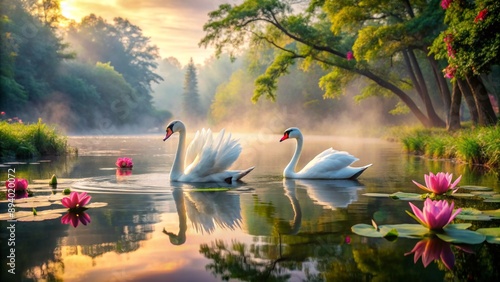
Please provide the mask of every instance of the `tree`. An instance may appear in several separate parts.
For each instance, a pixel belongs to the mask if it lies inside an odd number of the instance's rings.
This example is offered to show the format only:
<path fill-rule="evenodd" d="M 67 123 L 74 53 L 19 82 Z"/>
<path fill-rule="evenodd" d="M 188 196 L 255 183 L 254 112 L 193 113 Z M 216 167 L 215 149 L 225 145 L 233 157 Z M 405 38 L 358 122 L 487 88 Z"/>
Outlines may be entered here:
<path fill-rule="evenodd" d="M 437 58 L 447 59 L 449 64 L 445 69 L 446 76 L 452 79 L 452 83 L 459 86 L 454 89 L 459 89 L 468 103 L 471 113 L 477 113 L 473 118 L 473 123 L 481 125 L 493 125 L 497 123 L 497 119 L 481 76 L 486 77 L 491 71 L 493 66 L 500 64 L 500 33 L 498 29 L 500 22 L 500 2 L 492 0 L 464 1 L 463 0 L 443 0 L 440 5 L 446 12 L 445 21 L 449 27 L 439 35 L 434 42 L 431 51 L 436 54 Z M 450 131 L 459 128 L 458 115 L 453 115 L 454 120 L 449 127 Z M 457 94 L 452 101 L 456 108 L 460 106 L 461 95 Z"/>
<path fill-rule="evenodd" d="M 131 23 L 126 19 L 120 18 L 114 18 L 114 24 L 109 24 L 101 17 L 92 14 L 83 18 L 80 24 L 74 23 L 70 25 L 67 34 L 67 38 L 79 55 L 79 60 L 93 64 L 100 62 L 109 62 L 112 67 L 118 72 L 123 75 L 124 79 L 132 86 L 139 95 L 140 99 L 139 102 L 143 111 L 148 112 L 152 110 L 151 84 L 160 82 L 164 79 L 154 72 L 158 65 L 157 59 L 159 58 L 158 48 L 154 45 L 150 45 L 150 38 L 143 35 L 141 29 Z"/>
<path fill-rule="evenodd" d="M 191 58 L 186 68 L 184 79 L 184 87 L 182 104 L 183 114 L 183 119 L 189 120 L 192 122 L 197 122 L 203 115 L 200 105 L 200 100 L 198 92 L 198 83 L 197 79 L 196 68 L 192 59 Z"/>
<path fill-rule="evenodd" d="M 32 111 L 21 111 L 29 102 L 31 107 L 36 107 L 52 92 L 52 85 L 57 75 L 57 70 L 62 60 L 73 58 L 73 54 L 65 52 L 67 45 L 63 43 L 61 38 L 56 34 L 51 21 L 44 22 L 39 20 L 39 16 L 31 9 L 34 5 L 32 1 L 1 1 L 1 34 L 2 38 L 1 64 L 2 100 L 0 104 L 2 108 L 11 110 L 11 114 L 19 114 L 27 118 Z M 46 12 L 51 15 L 51 19 L 59 17 L 58 3 L 54 2 L 53 6 L 47 5 Z"/>
<path fill-rule="evenodd" d="M 257 48 L 261 45 L 272 45 L 277 50 L 273 61 L 262 75 L 255 80 L 254 101 L 263 96 L 274 99 L 279 78 L 288 72 L 288 68 L 300 59 L 304 68 L 314 63 L 321 65 L 329 72 L 319 80 L 326 97 L 334 97 L 340 94 L 347 85 L 360 78 L 364 78 L 368 85 L 362 90 L 361 97 L 377 95 L 396 95 L 401 101 L 403 106 L 410 111 L 425 126 L 445 126 L 444 122 L 435 111 L 431 95 L 432 89 L 436 89 L 442 100 L 447 112 L 451 98 L 448 87 L 440 72 L 439 62 L 427 55 L 427 49 L 439 32 L 445 28 L 442 23 L 444 15 L 442 10 L 436 9 L 439 0 L 427 1 L 330 1 L 319 0 L 313 1 L 306 7 L 292 7 L 293 1 L 263 0 L 246 0 L 242 4 L 232 6 L 228 4 L 220 5 L 218 10 L 211 12 L 209 21 L 204 25 L 206 35 L 200 42 L 201 46 L 215 45 L 217 56 L 226 51 L 232 55 L 248 42 L 251 48 Z M 422 70 L 422 59 L 428 60 L 428 74 Z M 436 87 L 431 88 L 427 82 L 433 80 Z"/>

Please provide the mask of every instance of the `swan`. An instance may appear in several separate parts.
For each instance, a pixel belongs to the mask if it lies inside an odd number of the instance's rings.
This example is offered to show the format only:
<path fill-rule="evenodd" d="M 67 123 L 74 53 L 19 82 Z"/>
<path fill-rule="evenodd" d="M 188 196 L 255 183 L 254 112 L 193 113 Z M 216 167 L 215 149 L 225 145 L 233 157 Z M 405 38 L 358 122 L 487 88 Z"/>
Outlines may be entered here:
<path fill-rule="evenodd" d="M 319 154 L 313 159 L 299 172 L 295 172 L 296 165 L 301 154 L 303 143 L 303 136 L 300 130 L 294 126 L 285 130 L 284 134 L 280 141 L 280 142 L 294 137 L 297 141 L 296 148 L 293 156 L 291 160 L 284 170 L 282 175 L 286 178 L 305 179 L 356 179 L 365 170 L 373 164 L 369 164 L 361 167 L 351 167 L 350 165 L 359 159 L 344 151 L 338 151 L 331 148 L 328 149 Z"/>
<path fill-rule="evenodd" d="M 244 170 L 227 170 L 228 167 L 233 164 L 241 152 L 241 147 L 237 140 L 231 138 L 231 134 L 225 136 L 224 128 L 214 140 L 210 129 L 198 131 L 186 150 L 185 148 L 186 128 L 182 121 L 176 120 L 168 124 L 166 128 L 166 135 L 163 141 L 167 140 L 171 136 L 176 132 L 179 132 L 179 142 L 173 165 L 170 172 L 170 180 L 181 182 L 224 182 L 230 184 L 235 183 L 254 169 L 254 166 Z"/>

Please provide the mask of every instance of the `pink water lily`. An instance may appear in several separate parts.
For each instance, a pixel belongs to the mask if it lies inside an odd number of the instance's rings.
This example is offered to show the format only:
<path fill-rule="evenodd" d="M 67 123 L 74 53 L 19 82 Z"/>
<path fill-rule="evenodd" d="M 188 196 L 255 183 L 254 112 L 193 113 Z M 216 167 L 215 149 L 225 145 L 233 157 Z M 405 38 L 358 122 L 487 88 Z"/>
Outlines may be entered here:
<path fill-rule="evenodd" d="M 13 189 L 16 193 L 21 192 L 19 193 L 24 192 L 26 191 L 28 187 L 28 183 L 26 179 L 20 178 L 14 178 L 14 180 L 12 181 L 7 180 L 5 183 L 6 189 Z"/>
<path fill-rule="evenodd" d="M 124 158 L 118 158 L 115 164 L 116 164 L 117 167 L 122 168 L 131 168 L 133 167 L 133 163 L 132 159 L 127 157 L 122 157 Z"/>
<path fill-rule="evenodd" d="M 456 192 L 459 187 L 457 186 L 462 176 L 460 176 L 452 183 L 453 174 L 448 173 L 440 172 L 435 175 L 431 172 L 427 175 L 424 175 L 426 186 L 423 185 L 413 180 L 413 183 L 417 185 L 420 188 L 427 191 L 436 194 L 434 195 L 439 195 L 444 194 L 450 191 L 452 194 Z"/>
<path fill-rule="evenodd" d="M 82 211 L 83 212 L 75 212 L 69 211 L 68 213 L 61 218 L 61 223 L 64 224 L 70 224 L 74 227 L 76 228 L 80 222 L 84 225 L 86 225 L 91 222 L 90 216 L 86 213 Z"/>
<path fill-rule="evenodd" d="M 441 230 L 446 226 L 461 212 L 461 208 L 458 208 L 454 213 L 454 201 L 450 204 L 445 200 L 434 201 L 429 198 L 427 198 L 424 203 L 423 209 L 421 210 L 410 202 L 409 204 L 413 212 L 413 214 L 406 212 L 411 216 L 418 222 L 424 226 L 431 230 Z"/>
<path fill-rule="evenodd" d="M 86 194 L 88 193 L 84 192 L 80 193 L 80 194 L 76 192 L 71 192 L 69 196 L 62 199 L 61 201 L 64 206 L 70 209 L 77 209 L 82 208 L 87 204 L 88 204 L 92 197 Z"/>

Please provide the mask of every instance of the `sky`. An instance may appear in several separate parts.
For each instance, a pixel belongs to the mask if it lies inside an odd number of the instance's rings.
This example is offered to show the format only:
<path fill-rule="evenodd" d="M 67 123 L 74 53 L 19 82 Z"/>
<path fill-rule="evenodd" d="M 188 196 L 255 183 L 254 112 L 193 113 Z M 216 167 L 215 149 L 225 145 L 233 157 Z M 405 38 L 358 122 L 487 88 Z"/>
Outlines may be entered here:
<path fill-rule="evenodd" d="M 152 44 L 158 46 L 161 58 L 176 57 L 184 67 L 192 57 L 195 64 L 201 64 L 214 54 L 214 50 L 210 48 L 199 47 L 198 44 L 205 34 L 202 27 L 207 21 L 209 12 L 217 9 L 220 4 L 225 3 L 235 4 L 242 1 L 232 0 L 109 0 L 105 1 L 99 0 L 60 0 L 61 12 L 67 18 L 80 22 L 82 18 L 92 13 L 103 18 L 109 23 L 113 23 L 113 17 L 119 17 L 126 18 L 133 24 L 141 28 L 144 36 L 150 37 Z"/>

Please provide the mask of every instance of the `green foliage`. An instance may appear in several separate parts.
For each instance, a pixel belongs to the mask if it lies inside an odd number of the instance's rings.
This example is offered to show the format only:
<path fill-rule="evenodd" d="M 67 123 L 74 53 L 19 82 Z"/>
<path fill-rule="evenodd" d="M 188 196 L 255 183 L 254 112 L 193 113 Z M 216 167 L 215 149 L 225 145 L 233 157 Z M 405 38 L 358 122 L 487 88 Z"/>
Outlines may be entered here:
<path fill-rule="evenodd" d="M 446 11 L 445 23 L 448 24 L 448 28 L 444 31 L 434 41 L 431 51 L 440 58 L 447 58 L 450 65 L 457 67 L 456 75 L 463 77 L 469 73 L 483 74 L 491 72 L 491 66 L 500 64 L 500 34 L 497 29 L 500 24 L 500 3 L 495 0 L 479 0 L 477 1 L 453 1 Z M 451 36 L 450 46 L 454 53 L 453 55 L 447 54 L 447 44 L 444 40 L 445 36 Z M 481 20 L 476 18 L 483 9 L 487 11 L 485 17 Z"/>
<path fill-rule="evenodd" d="M 0 121 L 0 159 L 5 160 L 20 158 L 30 158 L 51 155 L 61 155 L 67 153 L 69 149 L 66 140 L 66 138 L 60 135 L 55 128 L 51 127 L 39 120 L 38 123 L 33 124 L 11 123 L 4 121 Z"/>
<path fill-rule="evenodd" d="M 498 141 L 500 137 L 500 129 L 497 125 L 493 127 L 485 127 L 470 129 L 466 129 L 453 133 L 448 132 L 444 129 L 431 129 L 400 127 L 393 128 L 390 135 L 402 143 L 406 151 L 418 154 L 422 154 L 428 157 L 439 158 L 453 158 L 465 163 L 485 165 L 491 168 L 500 168 L 500 146 Z"/>

